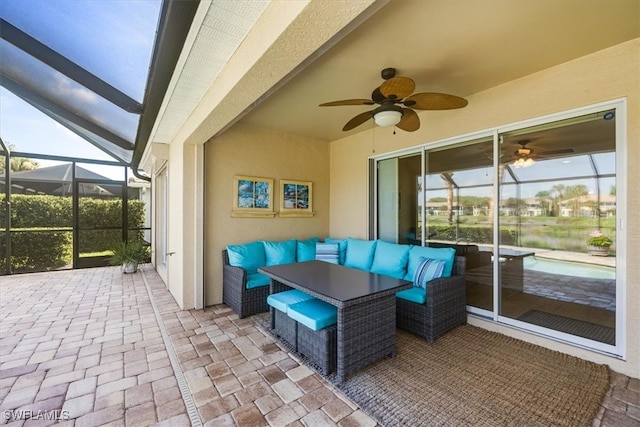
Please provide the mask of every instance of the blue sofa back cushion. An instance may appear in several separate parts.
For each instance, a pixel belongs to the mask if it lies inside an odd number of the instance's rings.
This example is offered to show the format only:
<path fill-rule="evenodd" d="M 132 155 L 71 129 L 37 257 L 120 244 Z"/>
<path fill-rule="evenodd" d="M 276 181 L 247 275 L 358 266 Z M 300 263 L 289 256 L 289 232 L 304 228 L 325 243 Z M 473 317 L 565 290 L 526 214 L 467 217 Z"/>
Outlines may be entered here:
<path fill-rule="evenodd" d="M 440 260 L 444 260 L 445 264 L 442 277 L 450 277 L 452 273 L 455 256 L 456 252 L 454 248 L 436 248 L 417 246 L 412 246 L 409 253 L 409 257 L 406 276 L 405 274 L 404 280 L 411 281 L 414 277 L 415 271 L 421 262 L 421 258 L 427 258 Z"/>
<path fill-rule="evenodd" d="M 325 238 L 324 242 L 327 243 L 335 243 L 339 245 L 339 264 L 344 265 L 346 257 L 347 241 L 346 239 Z"/>
<path fill-rule="evenodd" d="M 266 265 L 269 266 L 292 263 L 296 262 L 296 251 L 297 241 L 294 239 L 278 242 L 263 241 L 266 259 Z"/>
<path fill-rule="evenodd" d="M 315 259 L 335 264 L 339 264 L 339 244 L 335 243 L 317 243 L 315 247 Z"/>
<path fill-rule="evenodd" d="M 378 240 L 375 249 L 373 261 L 370 271 L 374 273 L 382 274 L 401 279 L 405 276 L 406 272 L 409 252 L 410 247 L 407 245 L 396 244 Z"/>
<path fill-rule="evenodd" d="M 246 270 L 247 274 L 252 274 L 257 273 L 257 268 L 266 266 L 266 262 L 264 244 L 260 241 L 236 245 L 228 245 L 227 248 L 230 266 L 240 267 Z"/>
<path fill-rule="evenodd" d="M 297 241 L 296 256 L 296 260 L 299 262 L 310 261 L 316 259 L 316 243 L 320 240 L 316 237 L 310 239 L 299 241 Z"/>
<path fill-rule="evenodd" d="M 373 262 L 374 254 L 377 242 L 374 240 L 372 241 L 348 238 L 347 243 L 346 255 L 344 263 L 345 266 L 359 269 L 369 271 Z"/>
<path fill-rule="evenodd" d="M 425 288 L 426 290 L 426 283 L 434 279 L 442 277 L 443 269 L 444 271 L 445 261 L 441 260 L 437 260 L 428 258 L 422 258 L 423 261 L 419 264 L 415 272 L 413 280 L 414 284 L 414 287 Z"/>

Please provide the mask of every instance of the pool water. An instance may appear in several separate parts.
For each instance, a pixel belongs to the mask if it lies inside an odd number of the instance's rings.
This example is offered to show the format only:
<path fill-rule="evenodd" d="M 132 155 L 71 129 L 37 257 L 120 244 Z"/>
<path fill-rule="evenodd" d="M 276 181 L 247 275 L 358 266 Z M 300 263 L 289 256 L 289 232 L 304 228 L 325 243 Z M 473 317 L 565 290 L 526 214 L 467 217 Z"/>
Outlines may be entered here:
<path fill-rule="evenodd" d="M 538 258 L 534 256 L 524 257 L 524 268 L 530 270 L 553 274 L 559 274 L 578 277 L 615 280 L 615 268 L 606 266 L 557 260 Z"/>

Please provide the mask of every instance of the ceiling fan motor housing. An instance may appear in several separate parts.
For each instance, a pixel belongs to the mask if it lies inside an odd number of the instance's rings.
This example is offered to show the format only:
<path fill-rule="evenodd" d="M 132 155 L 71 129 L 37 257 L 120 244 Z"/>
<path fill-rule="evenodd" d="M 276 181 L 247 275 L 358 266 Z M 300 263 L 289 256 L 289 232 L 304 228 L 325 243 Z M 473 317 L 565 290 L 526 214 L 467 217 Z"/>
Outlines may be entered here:
<path fill-rule="evenodd" d="M 391 78 L 395 77 L 396 73 L 396 69 L 394 68 L 386 68 L 381 71 L 381 77 L 385 80 L 391 79 Z"/>

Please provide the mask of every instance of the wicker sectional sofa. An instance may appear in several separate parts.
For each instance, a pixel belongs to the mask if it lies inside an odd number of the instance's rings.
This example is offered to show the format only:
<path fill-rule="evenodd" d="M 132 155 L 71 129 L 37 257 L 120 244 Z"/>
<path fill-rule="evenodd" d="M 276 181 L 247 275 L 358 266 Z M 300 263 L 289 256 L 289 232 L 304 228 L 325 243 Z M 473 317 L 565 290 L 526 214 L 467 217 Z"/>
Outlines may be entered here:
<path fill-rule="evenodd" d="M 281 242 L 253 242 L 241 245 L 230 245 L 222 251 L 223 267 L 223 302 L 231 307 L 241 318 L 269 310 L 266 300 L 269 293 L 269 279 L 257 272 L 257 267 L 305 261 L 316 259 L 316 247 L 318 247 L 318 257 L 325 261 L 412 281 L 417 269 L 428 259 L 441 260 L 441 276 L 416 286 L 411 290 L 398 293 L 396 315 L 397 327 L 419 335 L 431 342 L 453 327 L 467 322 L 464 272 L 465 268 L 465 257 L 455 256 L 455 248 L 433 248 L 391 243 L 379 240 L 374 241 L 355 239 L 326 239 L 321 243 L 315 238 L 305 240 L 289 240 Z"/>

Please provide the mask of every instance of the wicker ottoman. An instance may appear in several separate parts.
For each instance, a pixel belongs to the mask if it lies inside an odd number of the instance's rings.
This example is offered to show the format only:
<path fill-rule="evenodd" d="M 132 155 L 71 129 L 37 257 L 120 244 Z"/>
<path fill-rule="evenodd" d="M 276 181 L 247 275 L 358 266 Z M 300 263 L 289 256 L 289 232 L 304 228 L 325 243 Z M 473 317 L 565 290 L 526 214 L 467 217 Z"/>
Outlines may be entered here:
<path fill-rule="evenodd" d="M 291 289 L 284 291 L 275 293 L 268 296 L 266 301 L 271 308 L 271 327 L 276 335 L 286 342 L 293 351 L 297 351 L 297 322 L 291 318 L 286 314 L 290 305 L 314 299 L 313 297 L 299 290 Z"/>
<path fill-rule="evenodd" d="M 274 317 L 274 333 L 288 345 L 295 352 L 297 352 L 297 322 L 281 311 L 276 309 L 272 309 L 272 314 Z"/>
<path fill-rule="evenodd" d="M 334 371 L 335 371 L 337 362 L 337 327 L 334 325 L 315 331 L 298 322 L 297 347 L 298 353 L 302 354 L 319 367 L 325 376 Z"/>

